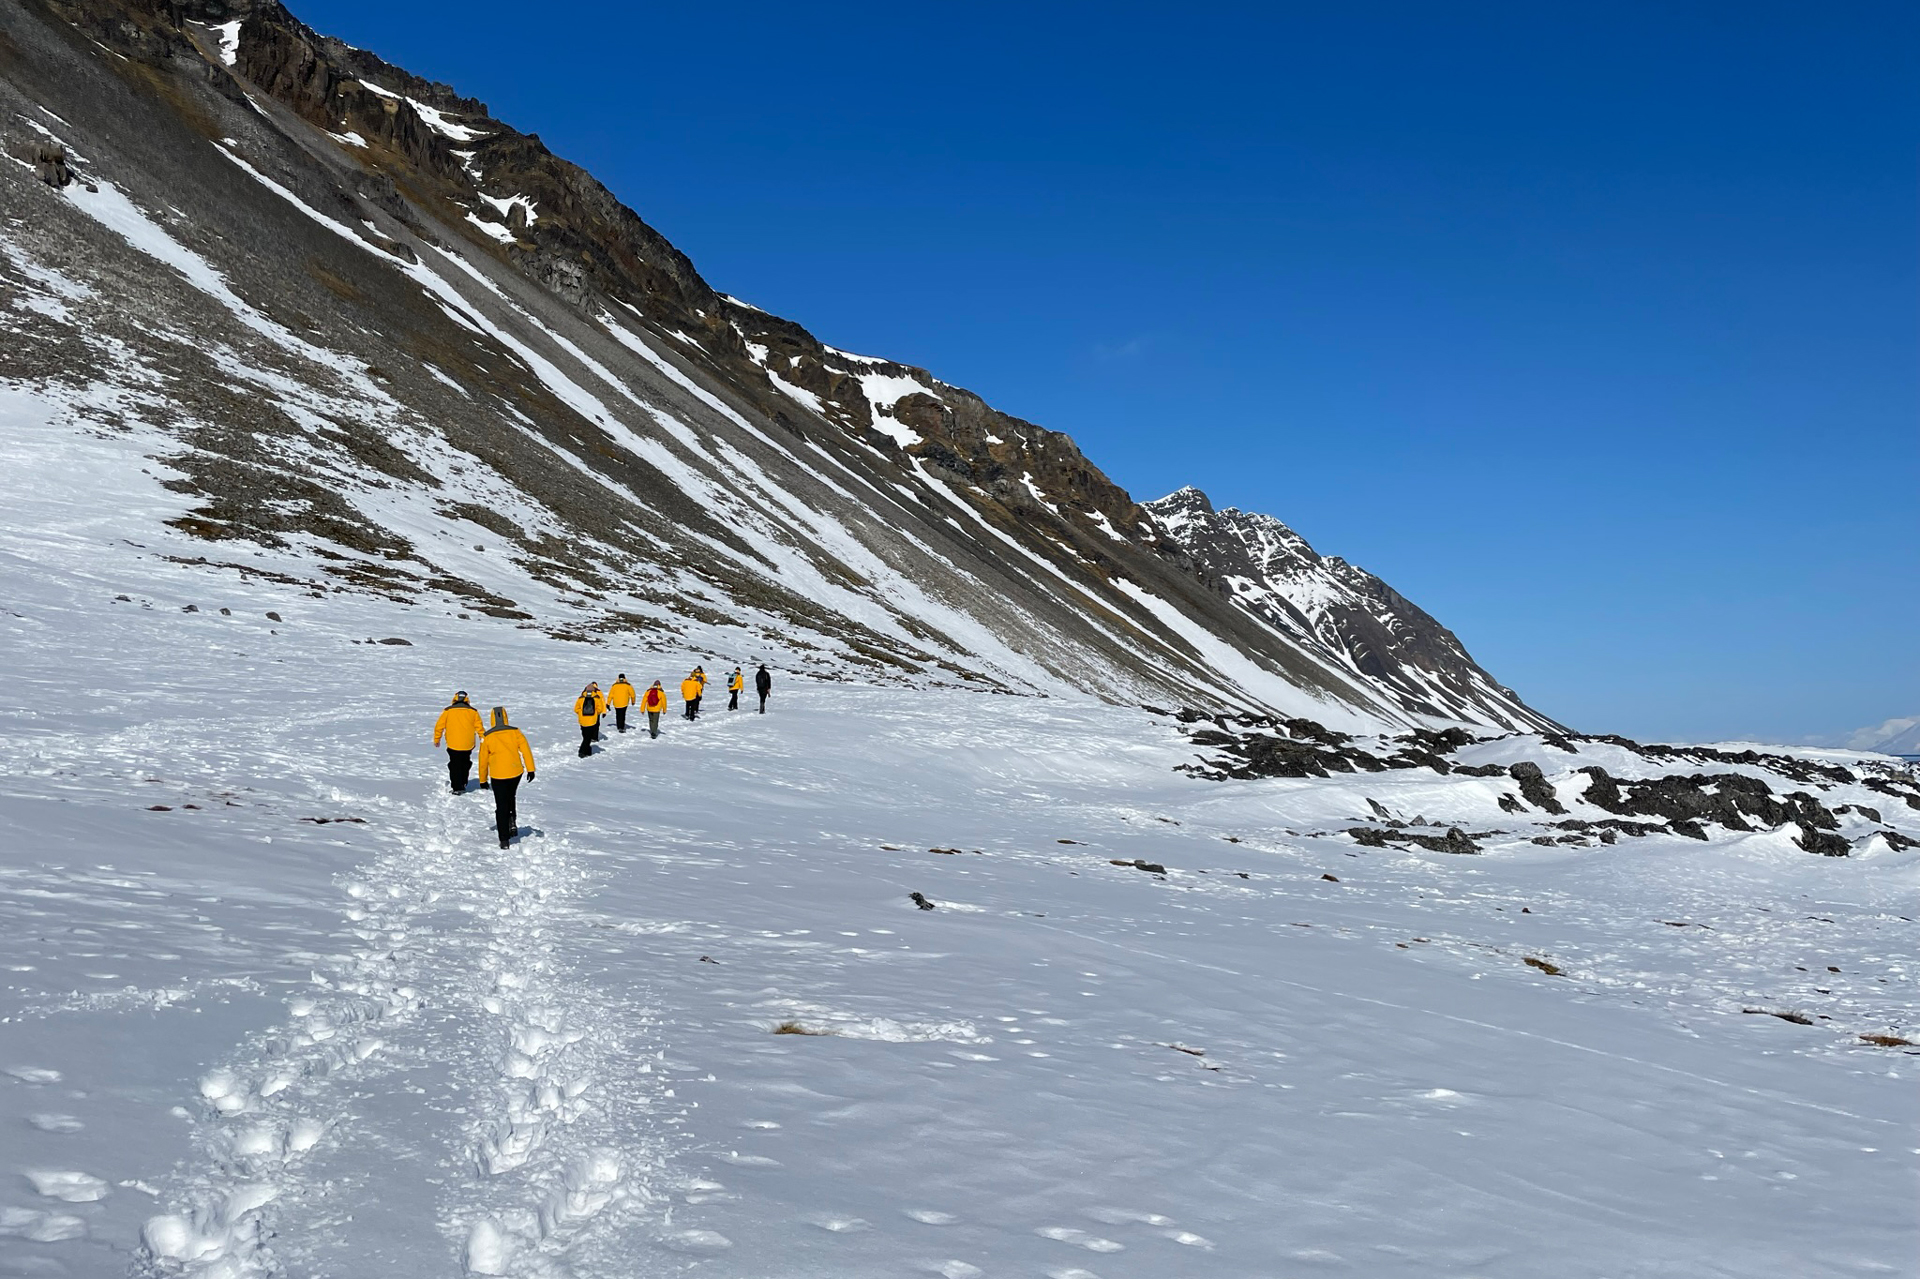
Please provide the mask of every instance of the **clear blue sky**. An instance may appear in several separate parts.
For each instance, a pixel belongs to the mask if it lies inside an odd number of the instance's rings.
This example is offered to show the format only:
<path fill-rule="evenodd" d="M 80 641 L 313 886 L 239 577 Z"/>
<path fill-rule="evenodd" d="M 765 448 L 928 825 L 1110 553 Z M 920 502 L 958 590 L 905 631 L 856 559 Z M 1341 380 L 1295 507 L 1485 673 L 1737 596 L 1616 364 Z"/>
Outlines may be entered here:
<path fill-rule="evenodd" d="M 1224 504 L 1276 513 L 1326 552 L 1370 568 L 1456 630 L 1479 659 L 1541 708 L 1583 729 L 1676 739 L 1805 737 L 1920 711 L 1920 514 L 1920 7 L 1911 3 L 1303 4 L 567 5 L 293 0 L 309 23 L 470 94 L 592 172 L 686 251 L 715 286 L 801 322 L 831 344 L 923 365 L 1009 411 L 1067 433 L 1140 499 L 1195 482 Z"/>

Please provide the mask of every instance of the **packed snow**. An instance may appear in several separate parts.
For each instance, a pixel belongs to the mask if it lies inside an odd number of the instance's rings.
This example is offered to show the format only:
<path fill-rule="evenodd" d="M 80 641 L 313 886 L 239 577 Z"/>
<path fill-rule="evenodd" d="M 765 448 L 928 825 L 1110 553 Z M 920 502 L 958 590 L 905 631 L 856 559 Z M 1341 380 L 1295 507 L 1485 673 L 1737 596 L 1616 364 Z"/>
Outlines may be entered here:
<path fill-rule="evenodd" d="M 465 215 L 465 220 L 491 238 L 502 244 L 513 244 L 517 238 L 510 229 L 500 223 L 483 220 L 473 213 L 468 211 Z"/>
<path fill-rule="evenodd" d="M 406 101 L 425 125 L 434 131 L 455 142 L 467 143 L 489 136 L 486 131 L 454 123 L 445 112 L 421 101 L 362 79 L 360 85 L 381 97 Z"/>
<path fill-rule="evenodd" d="M 524 195 L 515 195 L 507 197 L 495 197 L 480 193 L 478 198 L 494 208 L 503 220 L 510 218 L 513 209 L 518 206 L 522 209 L 527 223 L 529 227 L 538 221 L 537 203 Z"/>
<path fill-rule="evenodd" d="M 505 622 L 226 572 L 161 521 L 188 508 L 140 434 L 91 429 L 13 391 L 0 398 L 0 457 L 15 485 L 0 531 L 11 766 L 0 786 L 0 1166 L 0 1270 L 25 1274 L 630 1276 L 638 1274 L 1205 1276 L 1847 1276 L 1906 1273 L 1915 1254 L 1913 1049 L 1861 1038 L 1911 1039 L 1917 853 L 1867 839 L 1854 857 L 1812 857 L 1783 830 L 1542 846 L 1540 821 L 1501 808 L 1506 778 L 1424 770 L 1217 782 L 1176 770 L 1206 758 L 1172 718 L 1068 695 L 1015 697 L 798 679 L 782 650 L 567 644 Z M 767 716 L 709 694 L 701 720 L 610 739 L 583 759 L 568 705 L 586 679 L 676 680 L 697 660 L 715 674 L 763 658 L 777 673 Z M 521 790 L 522 838 L 495 848 L 485 793 L 451 796 L 428 728 L 453 688 L 508 708 L 533 739 L 539 775 Z M 1535 763 L 1575 813 L 1589 765 L 1623 778 L 1699 770 L 1608 744 L 1510 736 L 1461 748 L 1461 765 Z M 1480 856 L 1360 845 L 1342 829 L 1375 818 L 1476 831 Z M 1920 816 L 1864 786 L 1821 792 L 1920 834 Z"/>
<path fill-rule="evenodd" d="M 240 31 L 243 20 L 235 19 L 225 23 L 212 25 L 211 29 L 217 34 L 219 42 L 219 56 L 222 64 L 230 68 L 236 65 L 240 43 Z"/>

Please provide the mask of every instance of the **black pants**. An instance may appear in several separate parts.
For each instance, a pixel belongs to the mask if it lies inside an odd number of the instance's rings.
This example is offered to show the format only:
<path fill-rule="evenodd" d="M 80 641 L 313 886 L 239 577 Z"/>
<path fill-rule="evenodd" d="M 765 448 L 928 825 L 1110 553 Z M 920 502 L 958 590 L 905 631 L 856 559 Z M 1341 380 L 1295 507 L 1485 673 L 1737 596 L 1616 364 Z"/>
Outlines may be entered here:
<path fill-rule="evenodd" d="M 661 715 L 661 711 L 648 711 L 647 714 L 650 734 L 655 740 L 659 735 L 659 724 Z"/>
<path fill-rule="evenodd" d="M 701 700 L 701 696 L 696 696 L 686 702 L 686 706 L 685 717 L 691 720 L 696 719 L 699 711 L 699 705 Z"/>
<path fill-rule="evenodd" d="M 728 710 L 737 710 L 739 701 L 739 689 L 730 690 L 730 698 L 728 706 Z"/>
<path fill-rule="evenodd" d="M 465 791 L 470 776 L 472 763 L 472 749 L 464 750 L 455 750 L 448 748 L 448 769 L 449 781 L 452 792 L 457 794 Z"/>
<path fill-rule="evenodd" d="M 764 691 L 758 692 L 759 708 L 759 713 L 764 714 L 765 712 L 768 692 Z"/>
<path fill-rule="evenodd" d="M 627 731 L 626 719 L 627 708 L 623 706 L 614 708 L 617 731 L 623 733 Z"/>
<path fill-rule="evenodd" d="M 509 779 L 493 779 L 491 785 L 496 811 L 496 825 L 501 847 L 506 847 L 509 841 L 517 832 L 517 790 L 522 778 L 517 776 Z"/>
<path fill-rule="evenodd" d="M 579 751 L 579 756 L 583 758 L 590 756 L 593 752 L 593 744 L 599 740 L 599 723 L 596 719 L 592 724 L 581 725 L 582 741 Z"/>

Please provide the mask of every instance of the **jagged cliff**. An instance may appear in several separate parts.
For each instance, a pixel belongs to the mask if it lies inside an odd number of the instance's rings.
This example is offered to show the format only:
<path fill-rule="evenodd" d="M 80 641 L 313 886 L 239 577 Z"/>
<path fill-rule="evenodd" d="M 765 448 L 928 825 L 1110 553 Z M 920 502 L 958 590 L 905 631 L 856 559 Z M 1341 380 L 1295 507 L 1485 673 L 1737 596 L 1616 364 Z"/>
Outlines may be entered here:
<path fill-rule="evenodd" d="M 1139 506 L 1061 435 L 1009 416 L 922 370 L 829 348 L 801 327 L 713 291 L 684 256 L 589 175 L 469 99 L 311 30 L 272 0 L 36 0 L 0 10 L 0 138 L 16 161 L 0 191 L 5 344 L 0 373 L 76 426 L 150 436 L 162 485 L 185 504 L 165 517 L 212 562 L 330 590 L 368 590 L 590 640 L 616 632 L 785 655 L 816 673 L 954 680 L 1013 691 L 1082 690 L 1110 698 L 1245 706 L 1355 725 L 1451 721 L 1524 728 L 1548 723 L 1474 665 L 1450 634 L 1371 576 L 1303 549 L 1260 559 L 1241 515 L 1197 541 L 1180 505 Z M 1285 604 L 1288 575 L 1310 570 L 1345 593 L 1319 612 Z"/>

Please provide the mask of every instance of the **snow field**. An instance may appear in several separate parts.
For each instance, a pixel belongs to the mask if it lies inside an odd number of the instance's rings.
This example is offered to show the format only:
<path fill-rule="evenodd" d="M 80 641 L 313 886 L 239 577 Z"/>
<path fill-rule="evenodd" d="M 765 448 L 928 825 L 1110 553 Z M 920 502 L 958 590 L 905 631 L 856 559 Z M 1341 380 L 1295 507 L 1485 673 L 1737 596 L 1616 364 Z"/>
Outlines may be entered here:
<path fill-rule="evenodd" d="M 21 504 L 0 529 L 8 598 L 0 629 L 13 695 L 0 717 L 17 760 L 0 781 L 0 1263 L 29 1274 L 272 1274 L 870 1276 L 1531 1276 L 1899 1274 L 1914 1254 L 1912 1056 L 1861 1044 L 1860 1033 L 1911 1033 L 1914 854 L 1813 858 L 1775 832 L 1544 849 L 1497 802 L 1503 780 L 1409 772 L 1214 784 L 1173 771 L 1196 754 L 1165 718 L 1077 701 L 802 682 L 781 673 L 767 717 L 717 708 L 578 760 L 568 703 L 585 679 L 676 677 L 697 659 L 715 673 L 761 654 L 583 646 L 429 607 L 306 592 L 166 558 L 194 547 L 157 529 L 175 495 L 124 486 L 137 443 L 75 436 L 65 466 L 129 491 L 123 509 L 86 508 L 20 455 Z M 447 796 L 429 725 L 455 686 L 528 727 L 541 768 L 520 796 L 524 837 L 504 854 L 492 844 L 485 795 Z M 1334 830 L 1369 819 L 1371 799 L 1398 816 L 1505 830 L 1479 858 L 1362 848 Z M 1580 762 L 1629 771 L 1599 743 L 1572 757 L 1519 737 L 1461 752 L 1537 759 L 1577 813 Z M 1809 1026 L 1741 1010 L 1799 1011 Z"/>

